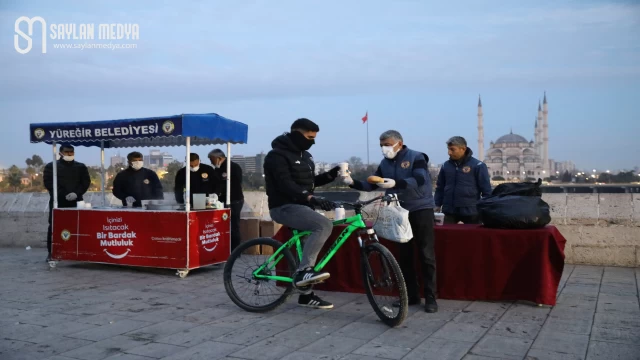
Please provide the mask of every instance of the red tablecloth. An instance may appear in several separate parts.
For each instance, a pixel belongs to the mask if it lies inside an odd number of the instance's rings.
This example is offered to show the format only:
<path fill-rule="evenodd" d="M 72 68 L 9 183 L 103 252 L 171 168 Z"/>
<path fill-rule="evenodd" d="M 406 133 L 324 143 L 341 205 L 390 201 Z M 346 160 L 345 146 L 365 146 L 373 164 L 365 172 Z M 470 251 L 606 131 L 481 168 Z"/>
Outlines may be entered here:
<path fill-rule="evenodd" d="M 564 248 L 566 241 L 555 226 L 532 230 L 511 230 L 491 229 L 478 225 L 444 225 L 435 227 L 437 282 L 438 298 L 465 300 L 524 300 L 547 305 L 555 305 L 557 290 L 564 267 Z M 316 285 L 314 289 L 321 290 L 364 293 L 359 256 L 359 246 L 354 233 L 323 270 L 331 272 L 331 278 L 324 283 Z M 345 226 L 336 226 L 318 258 L 319 261 Z M 285 243 L 291 236 L 289 228 L 283 227 L 273 238 Z M 385 239 L 379 240 L 398 258 L 397 244 Z M 416 268 L 420 274 L 417 252 L 416 254 Z"/>

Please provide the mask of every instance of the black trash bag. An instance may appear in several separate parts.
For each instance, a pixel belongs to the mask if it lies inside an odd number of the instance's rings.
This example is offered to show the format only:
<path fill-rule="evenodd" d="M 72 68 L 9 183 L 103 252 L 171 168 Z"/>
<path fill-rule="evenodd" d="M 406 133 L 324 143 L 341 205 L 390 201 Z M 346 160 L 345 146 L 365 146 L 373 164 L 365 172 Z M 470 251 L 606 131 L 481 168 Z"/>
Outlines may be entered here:
<path fill-rule="evenodd" d="M 507 183 L 500 184 L 492 191 L 492 195 L 510 195 L 531 196 L 535 196 L 542 197 L 542 192 L 540 188 L 543 180 L 539 178 L 537 182 Z"/>
<path fill-rule="evenodd" d="M 491 196 L 480 200 L 477 205 L 480 218 L 485 227 L 491 228 L 512 229 L 530 229 L 541 228 L 547 225 L 551 221 L 549 205 L 540 197 L 532 196 L 498 195 L 500 196 Z"/>

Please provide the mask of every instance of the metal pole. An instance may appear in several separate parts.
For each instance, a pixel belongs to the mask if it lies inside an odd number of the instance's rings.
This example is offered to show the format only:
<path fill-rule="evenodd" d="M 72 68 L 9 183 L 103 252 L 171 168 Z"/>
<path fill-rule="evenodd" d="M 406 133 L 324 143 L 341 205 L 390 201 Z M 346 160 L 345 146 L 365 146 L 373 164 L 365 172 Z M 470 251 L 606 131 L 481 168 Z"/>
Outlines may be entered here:
<path fill-rule="evenodd" d="M 186 137 L 186 170 L 185 168 L 186 176 L 185 207 L 186 212 L 190 212 L 190 172 L 191 172 L 189 168 L 190 152 L 190 137 Z"/>
<path fill-rule="evenodd" d="M 368 110 L 367 112 L 367 147 L 367 167 L 368 167 L 370 163 L 369 154 L 369 127 Z"/>
<path fill-rule="evenodd" d="M 58 202 L 57 173 L 57 159 L 56 142 L 54 141 L 52 142 L 53 156 L 53 207 L 54 209 L 58 208 Z"/>
<path fill-rule="evenodd" d="M 104 140 L 102 140 L 101 143 L 101 186 L 102 194 L 103 206 L 106 206 L 105 183 L 106 185 L 105 174 L 105 169 L 104 162 L 105 164 L 104 149 Z"/>
<path fill-rule="evenodd" d="M 231 144 L 229 141 L 227 144 L 227 166 L 226 173 L 227 171 L 226 186 L 226 204 L 230 206 L 231 176 Z"/>

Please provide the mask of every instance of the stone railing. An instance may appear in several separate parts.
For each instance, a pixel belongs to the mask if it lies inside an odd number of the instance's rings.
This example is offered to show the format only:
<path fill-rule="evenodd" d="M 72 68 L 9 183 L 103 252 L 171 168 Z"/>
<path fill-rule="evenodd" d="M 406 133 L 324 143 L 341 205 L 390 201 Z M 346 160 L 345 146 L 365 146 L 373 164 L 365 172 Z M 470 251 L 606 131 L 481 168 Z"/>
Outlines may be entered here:
<path fill-rule="evenodd" d="M 565 251 L 566 263 L 619 266 L 640 266 L 640 193 L 581 194 L 561 193 L 544 193 L 543 198 L 551 207 L 552 222 L 561 232 L 567 240 Z M 48 200 L 48 193 L 0 193 L 0 246 L 9 247 L 44 247 L 46 243 Z M 260 192 L 245 192 L 245 204 L 242 217 L 269 219 L 266 193 Z M 368 199 L 379 194 L 372 193 L 342 192 L 344 193 L 323 193 L 327 198 L 335 200 L 342 199 L 349 201 Z M 91 203 L 94 207 L 103 205 L 101 193 L 90 193 L 85 196 L 85 201 Z M 106 204 L 119 205 L 122 204 L 110 194 L 106 194 Z M 173 194 L 165 192 L 165 199 L 173 199 Z M 375 215 L 375 209 L 368 208 L 370 214 Z"/>

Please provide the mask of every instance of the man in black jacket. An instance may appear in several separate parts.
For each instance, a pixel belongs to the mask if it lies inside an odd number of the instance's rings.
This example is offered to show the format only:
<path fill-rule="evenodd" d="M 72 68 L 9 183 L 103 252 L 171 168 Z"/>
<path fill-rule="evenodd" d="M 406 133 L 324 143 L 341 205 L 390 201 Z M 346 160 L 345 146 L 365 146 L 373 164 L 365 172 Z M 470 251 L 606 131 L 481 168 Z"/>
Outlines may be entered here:
<path fill-rule="evenodd" d="M 270 215 L 273 220 L 288 227 L 303 231 L 312 231 L 304 242 L 303 255 L 297 271 L 293 276 L 295 286 L 299 288 L 308 287 L 304 293 L 300 295 L 298 302 L 300 306 L 328 309 L 334 307 L 331 303 L 321 299 L 311 291 L 311 285 L 322 281 L 330 277 L 330 273 L 313 271 L 319 253 L 327 239 L 331 235 L 333 225 L 331 220 L 313 210 L 315 206 L 319 207 L 326 211 L 334 210 L 334 203 L 313 196 L 315 188 L 332 182 L 338 175 L 339 167 L 335 167 L 326 173 L 315 176 L 315 165 L 311 155 L 307 150 L 314 144 L 319 128 L 317 124 L 305 118 L 300 118 L 291 125 L 291 132 L 277 137 L 272 143 L 272 150 L 266 155 L 264 163 L 264 170 Z"/>
<path fill-rule="evenodd" d="M 193 194 L 203 194 L 207 195 L 214 193 L 215 174 L 214 170 L 211 166 L 201 163 L 200 160 L 199 155 L 195 153 L 190 153 L 190 159 L 189 168 L 191 172 L 190 179 L 190 202 L 193 206 Z M 186 186 L 186 167 L 182 167 L 176 174 L 174 184 L 175 199 L 180 205 L 185 203 L 184 194 Z"/>
<path fill-rule="evenodd" d="M 244 203 L 244 197 L 242 187 L 243 175 L 241 166 L 231 160 L 230 169 L 230 203 L 229 207 L 231 211 L 231 252 L 241 243 L 240 226 L 240 219 L 241 213 Z M 227 159 L 224 152 L 219 149 L 214 149 L 208 155 L 214 169 L 216 175 L 215 190 L 219 197 L 219 201 L 226 205 L 227 183 Z"/>
<path fill-rule="evenodd" d="M 129 167 L 117 174 L 114 180 L 112 192 L 114 196 L 122 201 L 123 206 L 131 204 L 135 207 L 142 207 L 141 200 L 155 200 L 164 198 L 162 185 L 156 173 L 149 169 L 143 167 L 143 155 L 138 152 L 133 152 L 127 155 Z"/>
<path fill-rule="evenodd" d="M 84 164 L 74 160 L 74 147 L 69 144 L 61 144 L 59 149 L 60 153 L 60 160 L 57 160 L 57 182 L 58 208 L 72 208 L 77 207 L 77 201 L 83 201 L 83 196 L 87 191 L 91 183 L 90 175 L 87 168 Z M 43 182 L 50 195 L 49 206 L 49 225 L 47 235 L 47 244 L 48 254 L 47 261 L 51 261 L 52 241 L 52 222 L 53 200 L 53 163 L 51 162 L 45 166 L 43 174 Z"/>

